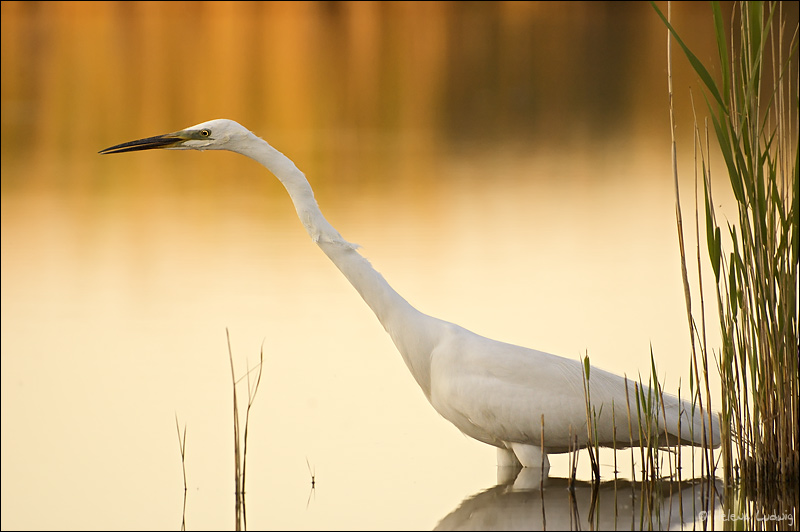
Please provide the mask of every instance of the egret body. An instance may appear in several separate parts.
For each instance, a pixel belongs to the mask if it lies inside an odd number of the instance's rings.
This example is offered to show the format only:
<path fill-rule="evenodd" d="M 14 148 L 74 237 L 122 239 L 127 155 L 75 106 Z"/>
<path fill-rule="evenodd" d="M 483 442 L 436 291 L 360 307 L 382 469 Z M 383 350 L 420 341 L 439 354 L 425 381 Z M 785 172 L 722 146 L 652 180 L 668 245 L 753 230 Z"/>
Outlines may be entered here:
<path fill-rule="evenodd" d="M 293 202 L 299 218 L 312 239 L 345 276 L 372 310 L 391 338 L 414 378 L 435 410 L 465 434 L 498 449 L 498 466 L 548 467 L 547 453 L 569 452 L 572 438 L 576 437 L 579 448 L 588 444 L 582 362 L 483 337 L 452 323 L 422 313 L 401 297 L 357 250 L 357 246 L 345 240 L 321 213 L 308 180 L 292 161 L 265 141 L 234 121 L 219 119 L 202 123 L 177 132 L 128 142 L 105 149 L 99 153 L 117 153 L 158 148 L 170 149 L 227 150 L 247 156 L 263 165 L 282 182 Z M 599 414 L 596 424 L 597 441 L 603 446 L 628 446 L 628 400 L 630 400 L 635 444 L 638 439 L 634 383 L 592 366 L 589 380 L 592 403 Z M 658 415 L 660 443 L 718 446 L 721 441 L 717 417 L 705 415 L 686 401 L 664 393 L 664 411 Z M 542 447 L 542 414 L 545 428 Z"/>

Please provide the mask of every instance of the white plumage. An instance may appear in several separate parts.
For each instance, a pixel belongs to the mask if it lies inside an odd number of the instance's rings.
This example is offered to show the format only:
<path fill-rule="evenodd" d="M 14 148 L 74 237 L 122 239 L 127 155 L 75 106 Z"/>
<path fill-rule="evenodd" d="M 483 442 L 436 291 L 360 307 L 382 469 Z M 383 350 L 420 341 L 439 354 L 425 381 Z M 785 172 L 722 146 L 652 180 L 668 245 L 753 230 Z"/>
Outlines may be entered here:
<path fill-rule="evenodd" d="M 157 148 L 233 151 L 252 158 L 270 170 L 284 185 L 294 204 L 299 218 L 314 241 L 353 285 L 387 331 L 423 392 L 437 412 L 468 436 L 498 448 L 498 465 L 548 466 L 547 452 L 560 453 L 569 451 L 571 438 L 576 435 L 579 448 L 588 445 L 587 415 L 581 362 L 483 337 L 454 324 L 421 313 L 398 294 L 359 252 L 329 224 L 320 211 L 308 181 L 291 160 L 235 121 L 220 119 L 202 123 L 174 133 L 133 141 L 108 148 L 100 153 L 116 153 Z M 596 421 L 597 442 L 604 447 L 614 444 L 612 413 L 616 424 L 616 446 L 629 446 L 628 400 L 632 417 L 634 443 L 638 443 L 639 423 L 633 382 L 605 371 L 591 367 L 589 381 L 592 404 L 599 415 Z M 710 417 L 686 402 L 664 393 L 663 413 L 658 409 L 659 443 L 674 445 L 679 437 L 682 444 L 719 446 L 720 432 L 716 415 Z M 542 414 L 544 418 L 544 450 L 541 446 Z"/>

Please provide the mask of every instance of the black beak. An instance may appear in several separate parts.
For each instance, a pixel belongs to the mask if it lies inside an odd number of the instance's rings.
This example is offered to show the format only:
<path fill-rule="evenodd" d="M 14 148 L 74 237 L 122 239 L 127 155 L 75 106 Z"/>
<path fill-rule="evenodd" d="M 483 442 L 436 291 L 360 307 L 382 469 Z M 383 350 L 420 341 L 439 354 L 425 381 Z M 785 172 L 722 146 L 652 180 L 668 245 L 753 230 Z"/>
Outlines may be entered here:
<path fill-rule="evenodd" d="M 181 137 L 174 133 L 162 135 L 131 141 L 116 145 L 97 152 L 103 154 L 119 153 L 126 152 L 173 147 L 182 144 L 186 139 Z"/>

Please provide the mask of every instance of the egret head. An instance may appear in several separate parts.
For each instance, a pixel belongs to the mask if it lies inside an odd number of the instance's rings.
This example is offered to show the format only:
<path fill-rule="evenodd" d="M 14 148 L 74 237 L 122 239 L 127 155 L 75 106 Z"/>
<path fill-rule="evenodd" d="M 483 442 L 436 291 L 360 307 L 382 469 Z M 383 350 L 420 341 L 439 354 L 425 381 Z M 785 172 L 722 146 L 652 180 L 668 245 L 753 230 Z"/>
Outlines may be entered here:
<path fill-rule="evenodd" d="M 230 150 L 254 134 L 236 122 L 228 119 L 216 119 L 195 125 L 177 132 L 140 139 L 113 146 L 100 151 L 101 154 L 119 153 L 133 151 L 153 149 L 204 150 Z"/>

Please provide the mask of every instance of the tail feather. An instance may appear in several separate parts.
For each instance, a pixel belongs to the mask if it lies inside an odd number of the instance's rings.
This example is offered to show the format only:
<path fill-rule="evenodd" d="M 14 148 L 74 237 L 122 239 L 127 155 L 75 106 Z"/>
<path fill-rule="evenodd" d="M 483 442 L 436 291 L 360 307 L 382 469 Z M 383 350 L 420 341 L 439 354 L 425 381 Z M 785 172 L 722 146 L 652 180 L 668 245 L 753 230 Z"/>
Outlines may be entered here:
<path fill-rule="evenodd" d="M 667 431 L 670 435 L 680 437 L 680 444 L 703 445 L 714 448 L 721 446 L 721 436 L 718 415 L 712 411 L 709 416 L 709 411 L 684 400 L 679 401 L 676 397 L 664 394 L 664 409 L 666 413 Z"/>

